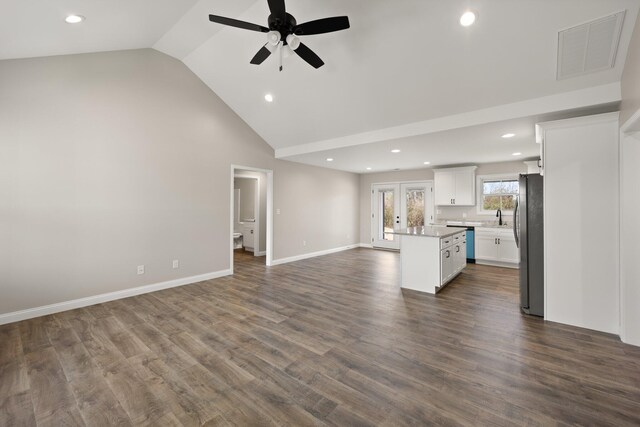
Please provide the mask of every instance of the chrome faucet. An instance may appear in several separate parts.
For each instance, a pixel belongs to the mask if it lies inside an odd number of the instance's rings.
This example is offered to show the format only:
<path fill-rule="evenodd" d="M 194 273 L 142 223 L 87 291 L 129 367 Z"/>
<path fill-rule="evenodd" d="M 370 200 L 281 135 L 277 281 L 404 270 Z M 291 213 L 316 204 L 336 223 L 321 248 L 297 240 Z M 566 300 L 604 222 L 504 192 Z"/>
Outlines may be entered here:
<path fill-rule="evenodd" d="M 498 209 L 496 215 L 499 219 L 498 225 L 503 225 L 502 217 L 502 213 L 501 209 Z"/>

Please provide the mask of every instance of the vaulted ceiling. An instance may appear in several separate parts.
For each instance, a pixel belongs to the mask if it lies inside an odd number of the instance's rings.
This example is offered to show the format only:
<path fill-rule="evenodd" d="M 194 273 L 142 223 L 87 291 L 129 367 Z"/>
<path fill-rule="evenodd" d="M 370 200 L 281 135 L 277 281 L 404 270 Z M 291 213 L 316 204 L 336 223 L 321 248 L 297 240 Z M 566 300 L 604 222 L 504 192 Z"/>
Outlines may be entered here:
<path fill-rule="evenodd" d="M 265 34 L 226 27 L 208 21 L 209 12 L 265 25 L 269 12 L 266 0 L 110 0 L 4 0 L 0 24 L 0 59 L 5 59 L 151 47 L 181 60 L 276 150 L 276 157 L 359 172 L 371 162 L 378 170 L 411 167 L 414 162 L 442 157 L 444 163 L 455 162 L 455 149 L 461 153 L 460 162 L 471 153 L 483 154 L 476 161 L 512 160 L 513 151 L 533 157 L 537 152 L 530 123 L 546 115 L 607 105 L 612 109 L 620 98 L 619 83 L 640 0 L 323 0 L 287 0 L 287 11 L 303 22 L 328 16 L 349 15 L 352 29 L 335 33 L 306 37 L 303 41 L 327 63 L 317 71 L 295 56 L 284 59 L 284 71 L 279 73 L 275 54 L 260 66 L 249 65 L 249 60 L 266 41 Z M 556 80 L 558 31 L 626 9 L 626 15 L 614 68 L 563 80 Z M 529 130 L 518 132 L 521 139 L 506 147 L 497 134 L 519 126 Z M 478 13 L 477 24 L 464 28 L 457 22 L 462 12 L 469 7 Z M 406 158 L 388 156 L 388 146 L 406 144 Z M 63 19 L 69 13 L 84 15 L 87 21 L 77 25 L 66 24 Z M 326 157 L 342 155 L 346 161 L 325 165 Z M 274 103 L 264 101 L 266 92 L 274 95 Z"/>

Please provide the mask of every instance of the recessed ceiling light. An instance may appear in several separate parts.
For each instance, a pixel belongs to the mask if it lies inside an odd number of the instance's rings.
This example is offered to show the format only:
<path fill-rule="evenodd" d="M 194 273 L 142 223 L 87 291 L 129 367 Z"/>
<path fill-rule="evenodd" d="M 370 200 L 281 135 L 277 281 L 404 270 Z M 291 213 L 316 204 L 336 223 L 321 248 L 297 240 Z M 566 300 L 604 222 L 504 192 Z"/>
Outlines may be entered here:
<path fill-rule="evenodd" d="M 265 101 L 269 102 L 270 103 L 274 101 L 274 98 L 272 94 L 269 93 L 264 96 Z"/>
<path fill-rule="evenodd" d="M 367 167 L 366 170 L 372 170 L 372 168 L 371 167 Z"/>
<path fill-rule="evenodd" d="M 402 151 L 399 149 L 394 149 L 390 151 L 393 153 L 399 153 Z"/>
<path fill-rule="evenodd" d="M 513 133 L 507 133 L 503 135 L 502 134 L 502 138 L 508 139 L 511 138 L 512 138 L 516 135 Z"/>
<path fill-rule="evenodd" d="M 332 158 L 327 158 L 326 161 L 328 162 L 332 162 L 335 160 Z"/>
<path fill-rule="evenodd" d="M 424 162 L 424 165 L 429 165 L 430 163 L 431 162 L 428 161 Z"/>
<path fill-rule="evenodd" d="M 516 152 L 511 155 L 515 156 L 519 156 L 523 154 L 520 152 Z"/>
<path fill-rule="evenodd" d="M 472 11 L 468 10 L 464 12 L 460 18 L 460 23 L 462 26 L 467 27 L 473 25 L 476 20 L 476 14 Z"/>
<path fill-rule="evenodd" d="M 69 15 L 65 18 L 65 22 L 69 23 L 70 24 L 74 24 L 82 22 L 85 18 L 83 16 L 79 15 Z"/>

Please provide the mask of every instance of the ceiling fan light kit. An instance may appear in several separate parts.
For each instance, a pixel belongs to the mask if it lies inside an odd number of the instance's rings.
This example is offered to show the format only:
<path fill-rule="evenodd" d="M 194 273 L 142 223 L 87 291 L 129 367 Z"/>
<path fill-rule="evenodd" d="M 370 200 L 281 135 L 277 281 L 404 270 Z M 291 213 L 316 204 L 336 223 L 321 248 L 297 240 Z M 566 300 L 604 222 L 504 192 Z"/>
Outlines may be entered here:
<path fill-rule="evenodd" d="M 256 54 L 249 63 L 260 66 L 277 48 L 279 50 L 280 64 L 280 72 L 283 68 L 282 66 L 283 48 L 286 53 L 293 52 L 316 69 L 324 65 L 323 61 L 308 47 L 300 41 L 299 37 L 321 34 L 344 30 L 351 27 L 347 16 L 330 17 L 311 21 L 298 25 L 296 19 L 286 11 L 284 0 L 268 0 L 270 14 L 267 21 L 269 27 L 215 15 L 209 15 L 210 21 L 224 25 L 258 32 L 267 33 L 267 42 Z"/>

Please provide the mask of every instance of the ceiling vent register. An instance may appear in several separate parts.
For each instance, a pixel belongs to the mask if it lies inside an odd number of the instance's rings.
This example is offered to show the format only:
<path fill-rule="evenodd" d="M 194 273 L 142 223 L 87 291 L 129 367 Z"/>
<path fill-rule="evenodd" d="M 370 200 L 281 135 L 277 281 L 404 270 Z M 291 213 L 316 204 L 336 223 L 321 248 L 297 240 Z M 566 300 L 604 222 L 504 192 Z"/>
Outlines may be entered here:
<path fill-rule="evenodd" d="M 558 35 L 558 62 L 557 79 L 560 80 L 585 74 L 613 68 L 614 66 L 624 18 L 625 10 L 617 13 L 560 31 Z"/>

